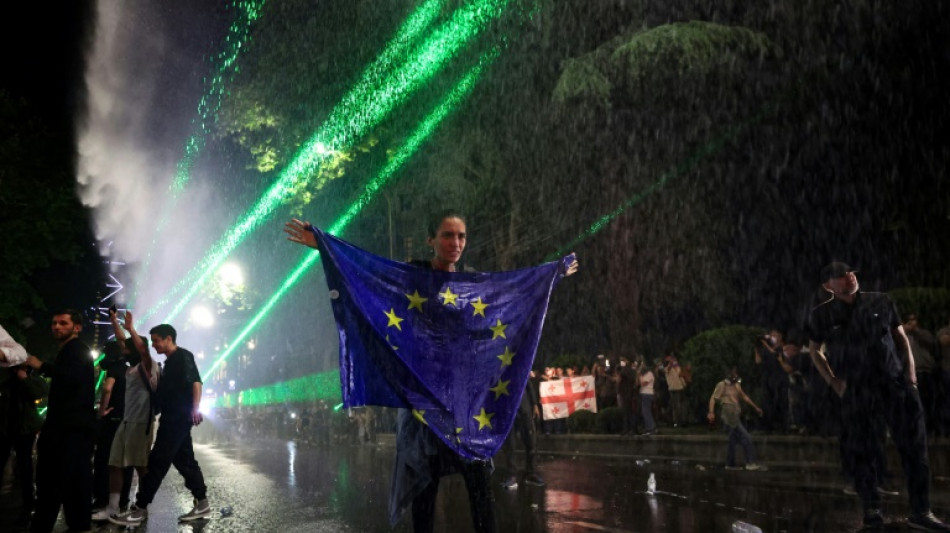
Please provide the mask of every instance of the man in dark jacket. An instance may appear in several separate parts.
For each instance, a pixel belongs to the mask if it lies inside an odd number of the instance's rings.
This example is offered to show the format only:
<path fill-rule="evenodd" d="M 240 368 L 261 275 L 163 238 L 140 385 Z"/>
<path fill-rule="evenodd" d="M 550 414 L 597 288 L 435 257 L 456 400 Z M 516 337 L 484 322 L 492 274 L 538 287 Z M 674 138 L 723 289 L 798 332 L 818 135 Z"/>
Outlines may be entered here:
<path fill-rule="evenodd" d="M 81 316 L 77 310 L 64 310 L 53 315 L 51 328 L 53 337 L 59 344 L 59 350 L 53 362 L 44 362 L 32 355 L 27 358 L 26 364 L 51 378 L 47 414 L 37 445 L 38 457 L 36 476 L 37 497 L 36 510 L 31 526 L 32 533 L 47 533 L 52 531 L 62 506 L 67 524 L 72 531 L 83 531 L 91 529 L 91 498 L 92 478 L 91 459 L 95 435 L 95 387 L 94 366 L 89 347 L 77 338 L 83 326 Z"/>

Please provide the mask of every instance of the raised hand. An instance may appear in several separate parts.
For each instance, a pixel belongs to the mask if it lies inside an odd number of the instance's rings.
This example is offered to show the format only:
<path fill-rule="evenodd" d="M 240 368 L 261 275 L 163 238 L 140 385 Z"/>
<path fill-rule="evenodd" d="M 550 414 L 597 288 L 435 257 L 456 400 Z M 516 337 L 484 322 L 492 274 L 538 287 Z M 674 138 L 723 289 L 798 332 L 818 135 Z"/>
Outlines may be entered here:
<path fill-rule="evenodd" d="M 305 222 L 295 218 L 285 224 L 284 232 L 288 234 L 288 240 L 300 244 L 307 246 L 314 249 L 318 248 L 316 238 L 311 230 L 312 226 L 309 222 Z"/>

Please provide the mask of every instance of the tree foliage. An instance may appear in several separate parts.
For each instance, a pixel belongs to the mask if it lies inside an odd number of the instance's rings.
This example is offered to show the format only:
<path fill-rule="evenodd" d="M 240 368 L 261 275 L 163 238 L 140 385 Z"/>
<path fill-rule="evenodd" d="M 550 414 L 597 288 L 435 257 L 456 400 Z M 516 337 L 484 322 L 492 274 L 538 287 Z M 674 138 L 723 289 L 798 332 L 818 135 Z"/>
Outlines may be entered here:
<path fill-rule="evenodd" d="M 561 353 L 657 354 L 699 331 L 732 323 L 775 324 L 787 330 L 798 326 L 815 288 L 818 269 L 832 259 L 874 262 L 881 285 L 946 285 L 946 251 L 913 231 L 926 225 L 936 236 L 950 231 L 946 214 L 948 152 L 936 140 L 950 123 L 941 100 L 948 83 L 937 74 L 950 66 L 933 43 L 948 15 L 946 6 L 915 0 L 905 5 L 825 0 L 744 5 L 733 0 L 652 2 L 611 0 L 593 3 L 540 0 L 502 19 L 486 33 L 485 42 L 464 51 L 355 148 L 294 188 L 294 208 L 332 214 L 354 199 L 433 103 L 486 46 L 498 46 L 502 53 L 481 78 L 476 89 L 347 230 L 349 238 L 374 251 L 405 259 L 426 253 L 422 219 L 448 206 L 467 211 L 470 239 L 465 260 L 482 271 L 534 264 L 574 241 L 582 271 L 556 291 L 539 354 L 549 360 Z M 219 122 L 220 136 L 233 142 L 264 183 L 280 171 L 320 125 L 418 2 L 356 2 L 356 7 L 293 0 L 268 4 Z M 916 189 L 925 189 L 934 201 L 919 209 Z M 443 16 L 463 3 L 448 2 Z"/>
<path fill-rule="evenodd" d="M 75 262 L 80 252 L 76 238 L 87 221 L 84 211 L 77 198 L 68 160 L 61 159 L 52 148 L 59 141 L 24 102 L 0 91 L 0 209 L 0 233 L 3 237 L 3 244 L 0 248 L 0 295 L 0 322 L 8 329 L 16 329 L 18 321 L 45 305 L 43 296 L 31 279 L 39 271 L 56 262 Z"/>

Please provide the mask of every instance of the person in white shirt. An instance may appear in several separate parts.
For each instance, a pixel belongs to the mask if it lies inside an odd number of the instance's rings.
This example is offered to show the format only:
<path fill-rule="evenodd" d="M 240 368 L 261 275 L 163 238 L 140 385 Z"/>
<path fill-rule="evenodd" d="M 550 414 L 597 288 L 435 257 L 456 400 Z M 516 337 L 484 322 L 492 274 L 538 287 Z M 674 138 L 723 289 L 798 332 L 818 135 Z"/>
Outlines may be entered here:
<path fill-rule="evenodd" d="M 8 332 L 0 325 L 0 367 L 11 367 L 19 365 L 26 361 L 28 355 L 25 349 L 10 336 Z"/>

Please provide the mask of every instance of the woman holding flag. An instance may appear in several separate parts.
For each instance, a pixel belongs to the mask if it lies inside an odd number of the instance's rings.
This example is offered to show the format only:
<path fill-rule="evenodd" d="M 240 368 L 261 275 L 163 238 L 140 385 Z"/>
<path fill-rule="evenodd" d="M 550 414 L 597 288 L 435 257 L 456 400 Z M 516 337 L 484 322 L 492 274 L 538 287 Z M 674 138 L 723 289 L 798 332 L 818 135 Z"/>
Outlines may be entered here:
<path fill-rule="evenodd" d="M 558 279 L 577 272 L 578 264 L 573 254 L 557 262 L 518 271 L 486 274 L 457 271 L 467 240 L 465 218 L 455 211 L 445 211 L 433 219 L 427 229 L 427 244 L 434 252 L 430 259 L 403 264 L 376 257 L 316 229 L 309 223 L 294 219 L 284 225 L 290 241 L 320 250 L 340 335 L 341 379 L 345 405 L 383 405 L 401 407 L 397 424 L 397 452 L 389 505 L 391 523 L 396 524 L 411 504 L 414 532 L 434 531 L 435 503 L 441 476 L 461 473 L 468 490 L 472 517 L 476 532 L 495 532 L 494 499 L 491 490 L 492 455 L 501 447 L 512 425 L 531 368 L 551 290 Z"/>

